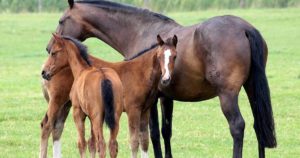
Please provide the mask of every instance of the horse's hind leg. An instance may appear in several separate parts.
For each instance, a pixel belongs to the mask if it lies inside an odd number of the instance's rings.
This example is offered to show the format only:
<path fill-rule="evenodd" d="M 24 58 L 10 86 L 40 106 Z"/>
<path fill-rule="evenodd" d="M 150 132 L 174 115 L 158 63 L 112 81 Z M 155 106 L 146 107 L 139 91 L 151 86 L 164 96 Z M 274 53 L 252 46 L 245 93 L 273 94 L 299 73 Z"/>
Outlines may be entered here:
<path fill-rule="evenodd" d="M 173 105 L 173 100 L 166 97 L 161 97 L 160 100 L 161 100 L 162 118 L 162 134 L 164 139 L 165 147 L 165 158 L 172 158 L 171 144 L 172 128 L 172 123 Z"/>
<path fill-rule="evenodd" d="M 110 129 L 110 136 L 109 145 L 110 157 L 112 158 L 116 158 L 118 153 L 118 146 L 117 137 L 119 130 L 119 116 L 117 116 L 115 117 L 116 121 L 115 125 L 113 129 Z"/>
<path fill-rule="evenodd" d="M 57 119 L 56 119 L 54 124 L 54 128 L 52 132 L 53 142 L 53 157 L 56 158 L 60 158 L 61 156 L 61 145 L 60 140 L 64 127 L 65 122 L 70 110 L 71 106 L 71 102 L 69 100 L 68 102 L 64 104 L 62 108 L 61 107 L 58 113 Z"/>
<path fill-rule="evenodd" d="M 88 148 L 91 156 L 89 157 L 94 158 L 95 158 L 96 152 L 96 144 L 95 140 L 96 142 L 95 137 L 95 133 L 93 131 L 93 125 L 92 121 L 90 121 L 91 131 L 91 136 L 89 140 L 88 141 Z"/>
<path fill-rule="evenodd" d="M 220 90 L 219 99 L 220 97 L 221 107 L 223 112 L 229 124 L 231 134 L 233 138 L 234 145 L 233 146 L 233 158 L 241 158 L 242 156 L 243 141 L 245 124 L 244 120 L 240 112 L 238 105 L 238 93 L 234 92 L 230 90 Z"/>
<path fill-rule="evenodd" d="M 73 105 L 73 116 L 74 120 L 78 133 L 78 141 L 77 143 L 79 151 L 81 158 L 85 158 L 86 145 L 85 134 L 85 124 L 84 126 L 86 116 L 78 105 L 74 104 Z"/>

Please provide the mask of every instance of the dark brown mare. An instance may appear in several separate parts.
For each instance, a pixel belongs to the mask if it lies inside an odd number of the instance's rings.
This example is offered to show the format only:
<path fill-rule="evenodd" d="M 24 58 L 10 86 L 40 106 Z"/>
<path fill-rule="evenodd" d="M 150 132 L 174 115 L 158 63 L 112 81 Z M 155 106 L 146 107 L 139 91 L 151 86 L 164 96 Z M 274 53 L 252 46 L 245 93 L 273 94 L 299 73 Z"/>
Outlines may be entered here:
<path fill-rule="evenodd" d="M 60 51 L 68 51 L 64 54 L 71 54 L 70 52 L 75 49 L 73 41 L 82 54 L 86 61 L 90 61 L 91 65 L 97 68 L 112 68 L 119 76 L 122 82 L 124 89 L 124 110 L 128 116 L 128 123 L 130 135 L 130 141 L 132 153 L 132 157 L 136 158 L 139 144 L 141 144 L 142 158 L 148 158 L 148 152 L 149 136 L 148 132 L 150 109 L 151 105 L 154 104 L 158 94 L 158 84 L 160 80 L 162 85 L 167 86 L 170 82 L 175 63 L 176 51 L 177 37 L 169 38 L 165 43 L 160 36 L 157 36 L 158 46 L 142 54 L 135 57 L 131 60 L 117 63 L 110 63 L 87 55 L 86 50 L 81 50 L 86 47 L 70 37 L 64 37 L 64 39 L 55 36 L 54 44 L 51 46 L 50 55 L 57 59 L 55 62 L 56 64 L 49 65 L 53 60 L 47 62 L 42 73 L 45 79 L 53 78 L 48 83 L 49 85 L 46 90 L 50 95 L 49 107 L 46 116 L 49 118 L 43 127 L 48 125 L 49 123 L 52 124 L 50 118 L 56 117 L 57 113 L 51 113 L 58 108 L 51 103 L 52 94 L 57 94 L 62 92 L 69 93 L 70 87 L 63 86 L 53 90 L 51 87 L 55 78 L 53 77 L 60 78 L 60 69 L 71 69 L 74 75 L 74 83 L 71 92 L 71 97 L 72 103 L 75 109 L 78 108 L 76 95 L 79 95 L 79 102 L 82 101 L 85 106 L 85 99 L 92 99 L 86 95 L 92 96 L 98 94 L 97 91 L 93 91 L 93 89 L 97 90 L 99 86 L 93 85 L 84 87 L 78 78 L 78 73 L 81 73 L 84 78 L 88 72 L 81 71 L 74 74 L 74 67 L 83 63 L 83 59 L 79 62 L 73 64 L 70 62 L 74 61 L 74 57 L 70 58 L 66 55 L 62 56 Z M 49 129 L 43 129 L 42 131 L 41 150 L 40 157 L 47 157 L 47 141 L 52 128 L 50 125 Z M 84 157 L 85 145 L 84 136 L 81 135 L 79 141 L 80 154 Z M 82 117 L 75 117 L 75 122 L 82 126 L 83 122 L 79 122 L 85 118 L 82 112 L 77 110 L 73 112 Z M 111 142 L 115 142 L 110 147 L 112 157 L 115 157 L 116 146 L 115 138 L 116 134 L 114 134 Z M 73 83 L 73 78 L 72 75 L 60 81 L 62 85 L 70 85 L 69 82 Z M 88 78 L 83 79 L 90 83 L 99 83 L 96 76 L 89 75 Z M 89 115 L 90 119 L 95 117 L 96 109 L 85 110 L 81 107 L 85 113 Z M 93 143 L 95 138 L 89 143 L 89 148 L 92 154 L 95 155 Z M 105 145 L 102 139 L 99 139 L 101 148 L 105 148 Z M 59 62 L 58 58 L 63 60 L 63 56 L 66 64 L 60 64 L 64 62 Z M 106 154 L 100 149 L 101 158 Z M 59 46 L 59 39 L 63 46 L 65 47 Z M 66 65 L 67 61 L 69 61 L 70 66 Z M 61 99 L 67 100 L 70 98 L 58 98 Z M 114 116 L 119 120 L 119 115 Z M 97 71 L 94 69 L 85 71 Z M 58 152 L 53 154 L 60 156 Z M 74 87 L 78 87 L 79 89 L 74 90 Z M 90 90 L 92 91 L 88 93 L 84 92 Z M 82 129 L 84 127 L 77 127 L 78 129 Z M 92 126 L 95 127 L 92 121 Z M 84 63 L 86 67 L 88 65 Z"/>
<path fill-rule="evenodd" d="M 268 51 L 266 43 L 258 31 L 252 25 L 240 18 L 233 16 L 222 16 L 211 18 L 200 24 L 185 27 L 180 25 L 173 20 L 162 15 L 145 10 L 105 1 L 82 1 L 74 3 L 73 0 L 69 0 L 70 8 L 67 9 L 59 21 L 56 32 L 64 35 L 68 35 L 83 41 L 88 38 L 95 37 L 102 40 L 115 49 L 127 58 L 132 57 L 134 52 L 142 52 L 152 47 L 155 42 L 154 34 L 161 34 L 163 38 L 167 37 L 173 34 L 177 34 L 179 38 L 178 49 L 178 58 L 175 67 L 174 76 L 170 85 L 162 89 L 161 103 L 162 113 L 162 134 L 165 141 L 165 153 L 166 157 L 172 157 L 170 141 L 171 135 L 173 104 L 173 100 L 190 101 L 200 101 L 210 99 L 218 96 L 221 104 L 221 108 L 229 124 L 231 134 L 234 142 L 233 149 L 233 157 L 242 157 L 243 138 L 244 128 L 244 121 L 238 107 L 238 96 L 239 92 L 243 86 L 248 96 L 253 114 L 254 118 L 254 128 L 256 132 L 258 142 L 260 158 L 264 157 L 265 147 L 276 147 L 275 130 L 268 84 L 265 72 Z M 49 105 L 57 107 L 58 114 L 50 120 L 55 120 L 53 140 L 59 140 L 68 111 L 70 104 L 65 100 L 61 100 Z M 156 105 L 151 110 L 151 116 L 150 125 L 151 137 L 156 157 L 162 157 L 158 127 L 157 112 Z M 61 73 L 61 78 L 68 77 L 67 70 Z M 46 115 L 43 122 L 46 123 L 49 116 Z M 65 86 L 53 81 L 54 85 Z M 48 48 L 51 47 L 52 40 L 49 41 Z"/>
<path fill-rule="evenodd" d="M 96 68 L 92 66 L 88 58 L 87 49 L 79 41 L 72 38 L 63 37 L 53 34 L 55 40 L 50 51 L 49 56 L 44 66 L 42 73 L 44 79 L 49 80 L 58 72 L 66 67 L 70 67 L 74 80 L 70 94 L 70 100 L 72 101 L 73 109 L 73 116 L 78 132 L 78 146 L 81 157 L 85 157 L 86 146 L 85 133 L 85 121 L 86 117 L 89 117 L 91 124 L 91 132 L 92 136 L 90 142 L 94 147 L 95 145 L 98 153 L 99 151 L 99 157 L 104 158 L 106 151 L 106 144 L 103 135 L 103 125 L 104 119 L 110 130 L 110 136 L 109 145 L 110 157 L 116 158 L 118 150 L 117 136 L 119 129 L 119 122 L 123 109 L 124 96 L 122 83 L 117 73 L 112 68 Z M 91 157 L 95 158 L 95 150 L 91 150 Z"/>

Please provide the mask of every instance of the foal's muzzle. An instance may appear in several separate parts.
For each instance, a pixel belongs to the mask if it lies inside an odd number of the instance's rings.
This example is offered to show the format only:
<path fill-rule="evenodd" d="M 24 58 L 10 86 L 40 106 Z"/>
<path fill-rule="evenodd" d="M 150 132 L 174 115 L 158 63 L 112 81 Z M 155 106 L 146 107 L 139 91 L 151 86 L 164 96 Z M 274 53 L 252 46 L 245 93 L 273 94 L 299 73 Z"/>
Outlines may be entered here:
<path fill-rule="evenodd" d="M 161 84 L 164 86 L 170 85 L 169 84 L 171 80 L 171 77 L 170 77 L 166 79 L 161 79 Z"/>
<path fill-rule="evenodd" d="M 44 79 L 46 80 L 50 80 L 51 79 L 51 75 L 45 71 L 43 70 L 41 74 Z"/>

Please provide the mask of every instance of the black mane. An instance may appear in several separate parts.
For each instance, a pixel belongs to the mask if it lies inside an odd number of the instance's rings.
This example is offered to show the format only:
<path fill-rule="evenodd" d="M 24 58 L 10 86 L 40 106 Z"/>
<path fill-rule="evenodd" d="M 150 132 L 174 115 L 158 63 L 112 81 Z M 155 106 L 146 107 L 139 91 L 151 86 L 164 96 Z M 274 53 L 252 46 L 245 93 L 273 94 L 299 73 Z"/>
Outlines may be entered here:
<path fill-rule="evenodd" d="M 113 11 L 118 11 L 129 12 L 137 14 L 145 14 L 150 15 L 153 17 L 160 19 L 160 20 L 176 22 L 174 20 L 168 17 L 161 14 L 152 12 L 146 9 L 137 8 L 132 6 L 118 3 L 109 1 L 101 0 L 77 0 L 79 1 L 75 1 L 75 3 L 88 4 L 92 5 L 99 8 L 107 9 Z"/>
<path fill-rule="evenodd" d="M 126 59 L 124 59 L 124 61 L 128 61 L 136 58 L 148 52 L 158 46 L 158 44 L 156 43 L 154 44 L 150 47 L 138 53 L 133 56 Z M 164 45 L 172 47 L 170 46 L 174 46 L 172 38 L 168 38 L 165 42 Z"/>
<path fill-rule="evenodd" d="M 154 44 L 150 47 L 138 53 L 133 56 L 126 59 L 124 59 L 124 61 L 128 61 L 136 58 L 140 56 L 153 49 L 158 46 L 157 42 L 156 44 Z"/>
<path fill-rule="evenodd" d="M 88 55 L 88 51 L 87 47 L 78 40 L 73 38 L 69 36 L 62 36 L 63 38 L 69 40 L 73 42 L 79 50 L 80 54 L 80 55 L 89 66 L 91 66 L 91 61 L 89 59 Z"/>

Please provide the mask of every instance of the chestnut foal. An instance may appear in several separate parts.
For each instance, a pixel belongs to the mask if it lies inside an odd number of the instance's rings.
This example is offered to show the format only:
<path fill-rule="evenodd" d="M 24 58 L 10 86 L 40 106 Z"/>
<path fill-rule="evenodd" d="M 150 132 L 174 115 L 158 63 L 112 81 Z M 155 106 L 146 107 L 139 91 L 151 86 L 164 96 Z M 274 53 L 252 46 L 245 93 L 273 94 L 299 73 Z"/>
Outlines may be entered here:
<path fill-rule="evenodd" d="M 124 89 L 124 110 L 128 116 L 128 123 L 130 135 L 131 157 L 136 158 L 138 150 L 139 144 L 141 144 L 142 158 L 148 158 L 149 135 L 148 126 L 149 122 L 150 108 L 156 100 L 158 93 L 158 85 L 160 81 L 162 85 L 167 86 L 170 82 L 174 68 L 175 60 L 177 54 L 176 50 L 177 38 L 175 34 L 173 38 L 169 38 L 164 42 L 158 34 L 157 39 L 157 46 L 143 53 L 133 57 L 127 61 L 115 63 L 107 62 L 89 55 L 88 57 L 94 67 L 106 67 L 114 69 L 121 79 Z M 50 133 L 52 129 L 42 131 L 41 150 L 41 155 L 46 157 L 45 150 L 45 145 L 47 148 L 47 143 L 48 137 L 43 133 Z M 64 86 L 64 89 L 58 89 L 45 87 L 48 94 L 55 94 L 59 91 L 60 96 L 68 96 L 64 93 L 68 93 L 69 87 Z M 51 108 L 64 108 L 60 107 L 49 106 L 46 116 L 51 114 Z M 69 78 L 65 79 L 68 83 L 73 82 L 72 74 Z M 93 143 L 89 143 L 89 147 L 90 151 L 94 151 Z M 56 73 L 59 74 L 64 73 L 68 66 L 61 70 L 64 71 Z M 67 102 L 69 98 L 63 97 L 59 98 Z M 50 74 L 44 74 L 45 78 L 52 75 Z M 56 78 L 60 76 L 52 76 Z M 64 85 L 70 85 L 69 83 Z M 62 79 L 57 79 L 58 80 L 64 80 Z M 48 87 L 53 87 L 53 85 Z"/>
<path fill-rule="evenodd" d="M 81 157 L 85 157 L 86 146 L 84 125 L 85 119 L 88 116 L 91 122 L 92 139 L 91 139 L 90 144 L 96 147 L 99 153 L 99 157 L 104 158 L 106 152 L 105 147 L 106 149 L 105 141 L 103 135 L 103 125 L 104 119 L 110 130 L 110 137 L 109 144 L 110 156 L 114 158 L 117 157 L 118 146 L 117 139 L 116 141 L 119 128 L 119 121 L 123 108 L 123 87 L 120 79 L 117 73 L 112 68 L 96 68 L 92 66 L 88 58 L 86 47 L 76 40 L 68 37 L 63 37 L 53 34 L 55 41 L 45 65 L 42 74 L 44 79 L 49 80 L 58 72 L 69 65 L 72 72 L 74 79 L 70 94 L 70 98 L 73 106 L 73 116 L 78 132 L 78 146 Z M 95 156 L 95 150 L 91 152 L 93 158 Z"/>

